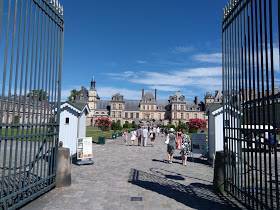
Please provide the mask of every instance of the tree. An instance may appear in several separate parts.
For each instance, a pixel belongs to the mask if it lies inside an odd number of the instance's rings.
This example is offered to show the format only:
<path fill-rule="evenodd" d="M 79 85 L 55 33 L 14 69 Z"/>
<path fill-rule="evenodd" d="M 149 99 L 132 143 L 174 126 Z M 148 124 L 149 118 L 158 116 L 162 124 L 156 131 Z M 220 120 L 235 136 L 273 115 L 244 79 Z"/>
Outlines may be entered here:
<path fill-rule="evenodd" d="M 137 127 L 136 123 L 134 122 L 136 121 L 132 121 L 131 126 L 132 128 L 136 129 Z"/>
<path fill-rule="evenodd" d="M 122 130 L 122 128 L 120 120 L 116 121 L 118 122 L 113 121 L 111 127 L 111 129 L 115 131 L 120 130 Z"/>
<path fill-rule="evenodd" d="M 70 93 L 70 96 L 68 98 L 69 101 L 75 101 L 75 100 L 79 94 L 80 92 L 75 89 L 72 89 Z"/>
<path fill-rule="evenodd" d="M 48 99 L 48 95 L 47 92 L 42 89 L 38 90 L 33 90 L 27 94 L 27 97 L 34 99 L 32 100 L 36 99 L 40 101 L 43 101 Z"/>
<path fill-rule="evenodd" d="M 124 129 L 128 129 L 132 128 L 132 125 L 127 121 L 126 120 L 123 126 Z"/>
<path fill-rule="evenodd" d="M 112 124 L 111 119 L 107 117 L 101 117 L 97 118 L 95 122 L 95 126 L 96 126 L 102 130 L 102 131 L 106 131 L 110 129 Z"/>
<path fill-rule="evenodd" d="M 172 128 L 174 128 L 175 130 L 176 126 L 170 123 L 165 127 L 169 129 Z"/>
<path fill-rule="evenodd" d="M 188 125 L 190 132 L 197 132 L 198 130 L 202 130 L 206 128 L 207 122 L 206 120 L 202 119 L 194 118 L 196 119 L 190 119 L 190 120 L 188 124 Z"/>
<path fill-rule="evenodd" d="M 178 131 L 179 130 L 186 131 L 188 128 L 187 124 L 180 121 L 179 121 L 178 125 L 176 129 Z"/>

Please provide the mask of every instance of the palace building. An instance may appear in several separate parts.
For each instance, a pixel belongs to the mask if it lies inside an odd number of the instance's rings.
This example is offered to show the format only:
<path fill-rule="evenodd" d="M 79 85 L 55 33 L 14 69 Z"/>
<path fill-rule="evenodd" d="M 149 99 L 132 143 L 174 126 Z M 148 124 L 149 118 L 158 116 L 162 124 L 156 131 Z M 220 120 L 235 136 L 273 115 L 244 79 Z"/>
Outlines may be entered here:
<path fill-rule="evenodd" d="M 178 124 L 180 120 L 182 122 L 187 122 L 191 119 L 195 118 L 206 119 L 207 117 L 205 113 L 205 106 L 203 102 L 200 102 L 197 96 L 193 102 L 187 101 L 184 95 L 182 95 L 180 91 L 177 92 L 166 100 L 159 100 L 157 97 L 157 90 L 147 92 L 142 88 L 142 92 L 140 100 L 128 100 L 124 98 L 124 96 L 119 93 L 114 94 L 111 98 L 111 100 L 102 100 L 98 95 L 96 87 L 96 81 L 92 79 L 89 90 L 83 87 L 81 89 L 78 95 L 74 100 L 77 102 L 87 102 L 89 107 L 90 112 L 87 118 L 87 125 L 92 127 L 95 123 L 95 120 L 99 117 L 105 116 L 110 117 L 112 121 L 120 121 L 123 125 L 126 121 L 131 123 L 133 120 L 135 123 L 146 122 L 153 122 L 157 124 L 169 124 L 167 123 Z"/>

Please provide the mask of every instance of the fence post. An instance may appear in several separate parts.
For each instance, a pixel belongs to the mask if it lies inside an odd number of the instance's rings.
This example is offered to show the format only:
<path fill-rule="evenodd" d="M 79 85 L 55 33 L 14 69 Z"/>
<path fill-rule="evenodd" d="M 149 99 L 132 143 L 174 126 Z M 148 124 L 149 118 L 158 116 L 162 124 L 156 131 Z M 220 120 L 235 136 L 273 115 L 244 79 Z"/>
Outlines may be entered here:
<path fill-rule="evenodd" d="M 59 187 L 64 187 L 72 185 L 71 184 L 71 170 L 70 153 L 70 149 L 68 148 L 59 147 L 58 149 L 57 156 L 57 162 L 56 181 L 56 187 L 61 188 Z"/>
<path fill-rule="evenodd" d="M 224 192 L 224 153 L 223 151 L 219 151 L 217 152 L 216 152 L 214 164 L 214 174 L 213 183 L 214 189 L 218 192 L 223 194 Z"/>

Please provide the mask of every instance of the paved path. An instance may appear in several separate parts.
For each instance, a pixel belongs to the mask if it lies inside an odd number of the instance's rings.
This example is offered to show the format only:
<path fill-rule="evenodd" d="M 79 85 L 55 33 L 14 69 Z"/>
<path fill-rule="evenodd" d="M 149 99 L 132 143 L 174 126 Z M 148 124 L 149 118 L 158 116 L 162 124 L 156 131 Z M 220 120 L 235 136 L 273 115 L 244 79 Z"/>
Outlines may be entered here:
<path fill-rule="evenodd" d="M 163 139 L 157 139 L 155 146 L 151 147 L 125 146 L 121 140 L 114 141 L 110 141 L 105 145 L 94 145 L 95 164 L 90 166 L 72 166 L 72 186 L 60 189 L 55 189 L 46 194 L 23 208 L 27 210 L 40 209 L 52 210 L 53 209 L 72 209 L 77 210 L 81 209 L 104 210 L 173 210 L 196 209 L 226 210 L 235 209 L 228 201 L 216 195 L 212 191 L 212 183 L 213 169 L 202 161 L 195 158 L 193 162 L 189 162 L 186 167 L 181 165 L 180 160 L 175 160 L 174 164 L 168 164 L 164 162 L 166 155 L 166 146 Z"/>

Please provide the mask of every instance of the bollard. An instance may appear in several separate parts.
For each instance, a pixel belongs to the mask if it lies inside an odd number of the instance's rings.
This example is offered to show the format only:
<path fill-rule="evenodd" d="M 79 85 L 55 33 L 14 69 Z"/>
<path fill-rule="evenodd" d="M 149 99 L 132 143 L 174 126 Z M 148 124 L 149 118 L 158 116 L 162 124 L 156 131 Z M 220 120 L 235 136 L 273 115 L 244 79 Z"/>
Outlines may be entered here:
<path fill-rule="evenodd" d="M 72 185 L 71 184 L 71 173 L 70 154 L 70 149 L 68 148 L 59 147 L 58 149 L 57 158 L 57 162 L 56 181 L 56 187 L 61 188 L 59 187 L 64 187 Z"/>
<path fill-rule="evenodd" d="M 219 151 L 217 152 L 216 152 L 214 164 L 214 176 L 213 183 L 214 189 L 218 192 L 223 194 L 224 192 L 224 153 L 223 151 Z"/>

